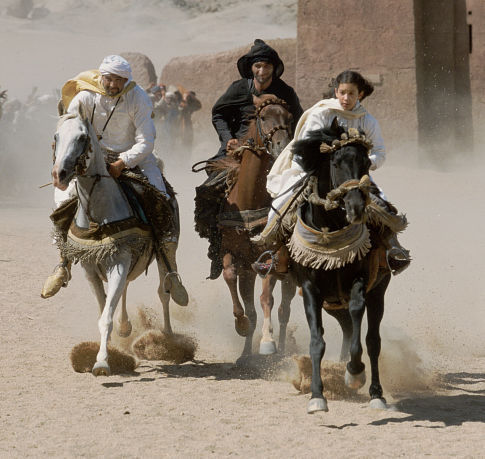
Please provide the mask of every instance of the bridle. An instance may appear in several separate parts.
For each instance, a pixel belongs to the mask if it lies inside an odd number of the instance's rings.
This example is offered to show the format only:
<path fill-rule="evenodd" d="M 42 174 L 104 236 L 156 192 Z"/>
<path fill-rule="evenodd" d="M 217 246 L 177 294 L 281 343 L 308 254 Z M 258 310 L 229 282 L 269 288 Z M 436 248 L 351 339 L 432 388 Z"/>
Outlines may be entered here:
<path fill-rule="evenodd" d="M 82 148 L 82 153 L 77 158 L 74 168 L 74 175 L 79 177 L 92 178 L 94 179 L 87 197 L 87 204 L 85 212 L 90 222 L 90 228 L 93 225 L 98 225 L 93 220 L 90 213 L 90 205 L 91 197 L 98 182 L 103 178 L 112 178 L 112 176 L 108 174 L 97 174 L 87 175 L 87 162 L 90 152 L 93 152 L 91 141 L 91 137 L 89 134 L 88 120 L 86 118 L 83 122 L 88 132 Z M 53 164 L 55 164 L 56 158 L 56 153 L 58 134 L 56 133 L 54 137 L 54 142 L 52 143 L 53 155 Z M 75 184 L 77 196 L 80 196 L 77 180 Z M 82 208 L 82 200 L 79 198 L 79 202 Z"/>
<path fill-rule="evenodd" d="M 275 133 L 280 130 L 285 130 L 291 138 L 291 125 L 278 125 L 272 128 L 269 132 L 265 133 L 263 129 L 262 122 L 262 111 L 270 105 L 279 105 L 288 110 L 289 106 L 284 100 L 277 98 L 272 99 L 268 99 L 264 101 L 257 107 L 255 112 L 257 131 L 259 136 L 263 143 L 265 151 L 276 159 L 276 156 L 272 152 L 273 148 L 273 144 L 272 139 Z"/>
<path fill-rule="evenodd" d="M 312 204 L 324 206 L 326 210 L 330 210 L 338 208 L 343 197 L 349 192 L 357 189 L 362 192 L 366 201 L 367 206 L 370 202 L 370 191 L 372 184 L 368 173 L 359 179 L 350 179 L 337 186 L 336 181 L 336 171 L 330 162 L 330 185 L 332 189 L 328 192 L 325 198 L 321 198 L 318 193 L 318 179 L 313 176 L 310 185 L 311 193 L 307 200 Z M 321 144 L 320 149 L 321 154 L 332 154 L 344 147 L 359 144 L 364 146 L 369 153 L 372 147 L 371 142 L 367 140 L 365 136 L 361 135 L 357 130 L 350 129 L 348 134 L 343 133 L 341 139 L 334 140 L 331 145 L 324 143 Z"/>

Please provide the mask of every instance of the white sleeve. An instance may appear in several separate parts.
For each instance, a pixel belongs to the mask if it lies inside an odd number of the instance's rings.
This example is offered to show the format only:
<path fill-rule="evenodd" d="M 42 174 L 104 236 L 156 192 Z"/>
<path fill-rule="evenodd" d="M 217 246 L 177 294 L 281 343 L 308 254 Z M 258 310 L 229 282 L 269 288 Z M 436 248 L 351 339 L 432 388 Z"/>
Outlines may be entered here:
<path fill-rule="evenodd" d="M 369 156 L 372 164 L 370 169 L 375 170 L 382 166 L 385 160 L 386 154 L 383 140 L 381 132 L 380 126 L 377 120 L 369 114 L 366 114 L 364 121 L 364 132 L 366 136 L 370 139 L 373 144 L 373 147 Z"/>
<path fill-rule="evenodd" d="M 155 137 L 155 128 L 152 117 L 153 106 L 148 96 L 143 90 L 137 90 L 135 94 L 134 106 L 130 112 L 135 128 L 135 144 L 128 150 L 119 154 L 119 156 L 128 168 L 133 168 L 144 160 L 149 154 L 153 152 Z M 136 90 L 137 88 L 132 89 Z"/>

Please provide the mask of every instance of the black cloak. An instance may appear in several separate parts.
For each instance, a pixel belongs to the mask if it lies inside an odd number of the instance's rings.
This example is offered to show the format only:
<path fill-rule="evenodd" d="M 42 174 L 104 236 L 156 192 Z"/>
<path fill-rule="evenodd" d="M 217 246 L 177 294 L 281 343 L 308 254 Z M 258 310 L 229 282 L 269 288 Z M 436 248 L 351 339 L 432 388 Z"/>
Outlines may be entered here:
<path fill-rule="evenodd" d="M 234 138 L 242 138 L 247 131 L 250 117 L 255 111 L 252 95 L 272 94 L 288 102 L 290 112 L 293 116 L 293 131 L 303 111 L 294 89 L 279 78 L 283 72 L 284 66 L 276 51 L 261 40 L 257 39 L 249 52 L 238 60 L 237 66 L 240 73 L 243 78 L 232 83 L 226 91 L 217 101 L 212 110 L 212 123 L 219 136 L 221 147 L 216 157 L 226 154 L 227 141 Z M 252 64 L 258 61 L 266 61 L 272 63 L 274 67 L 273 79 L 269 87 L 261 92 L 257 91 L 254 85 L 253 76 L 251 68 Z"/>

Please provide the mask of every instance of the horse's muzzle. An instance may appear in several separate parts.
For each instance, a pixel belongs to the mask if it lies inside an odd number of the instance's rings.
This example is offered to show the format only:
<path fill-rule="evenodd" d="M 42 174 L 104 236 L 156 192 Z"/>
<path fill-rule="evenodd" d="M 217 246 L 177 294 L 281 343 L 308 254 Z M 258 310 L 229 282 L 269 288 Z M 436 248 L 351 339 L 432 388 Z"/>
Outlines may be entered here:
<path fill-rule="evenodd" d="M 59 171 L 58 166 L 54 166 L 53 171 L 52 169 L 53 184 L 55 187 L 63 191 L 67 189 L 68 185 L 67 174 L 68 173 L 64 170 Z"/>

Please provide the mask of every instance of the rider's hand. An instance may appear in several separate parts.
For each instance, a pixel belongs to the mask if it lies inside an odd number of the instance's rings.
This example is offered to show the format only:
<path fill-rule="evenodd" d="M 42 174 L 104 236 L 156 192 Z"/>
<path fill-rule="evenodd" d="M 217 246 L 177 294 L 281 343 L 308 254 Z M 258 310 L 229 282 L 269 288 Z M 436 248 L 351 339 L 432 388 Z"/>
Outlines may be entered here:
<path fill-rule="evenodd" d="M 234 150 L 238 148 L 239 144 L 239 143 L 238 139 L 231 139 L 227 142 L 226 146 L 226 150 Z"/>
<path fill-rule="evenodd" d="M 117 160 L 109 165 L 109 172 L 112 177 L 117 178 L 120 176 L 123 170 L 126 167 L 124 162 L 120 159 Z"/>

